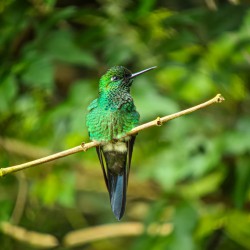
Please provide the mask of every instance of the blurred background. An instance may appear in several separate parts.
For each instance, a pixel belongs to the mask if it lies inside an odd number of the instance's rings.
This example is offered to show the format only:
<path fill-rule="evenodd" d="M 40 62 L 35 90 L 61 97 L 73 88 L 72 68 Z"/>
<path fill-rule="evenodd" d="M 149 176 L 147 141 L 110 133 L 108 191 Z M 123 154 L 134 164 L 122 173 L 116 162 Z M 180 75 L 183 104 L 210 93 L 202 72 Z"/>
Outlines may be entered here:
<path fill-rule="evenodd" d="M 73 147 L 89 140 L 85 123 L 87 105 L 98 95 L 98 79 L 111 66 L 122 65 L 134 72 L 156 65 L 157 69 L 137 78 L 132 87 L 132 93 L 137 109 L 141 115 L 141 123 L 182 110 L 207 100 L 220 93 L 225 97 L 226 101 L 172 121 L 163 126 L 145 130 L 138 135 L 134 150 L 129 183 L 126 213 L 121 222 L 116 221 L 110 208 L 109 200 L 98 159 L 94 149 L 0 178 L 0 235 L 1 249 L 75 249 L 100 250 L 126 249 L 181 250 L 206 249 L 233 250 L 250 249 L 250 97 L 250 8 L 247 1 L 181 0 L 140 0 L 136 1 L 110 0 L 31 0 L 27 1 L 1 0 L 0 8 L 0 166 L 5 167 L 22 163 Z M 102 235 L 112 231 L 116 234 L 112 239 Z M 109 224 L 109 229 L 97 228 L 93 227 Z M 120 230 L 129 221 L 131 228 Z M 97 240 L 83 240 L 87 237 L 97 237 Z M 136 235 L 128 236 L 134 230 Z"/>

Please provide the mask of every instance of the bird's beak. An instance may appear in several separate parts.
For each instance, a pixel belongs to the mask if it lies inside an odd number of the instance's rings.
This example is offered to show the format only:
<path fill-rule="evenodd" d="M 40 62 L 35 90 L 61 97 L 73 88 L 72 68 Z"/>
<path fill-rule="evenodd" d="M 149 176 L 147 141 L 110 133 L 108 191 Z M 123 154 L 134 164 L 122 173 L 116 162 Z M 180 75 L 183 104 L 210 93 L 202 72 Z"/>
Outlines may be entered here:
<path fill-rule="evenodd" d="M 158 66 L 155 66 L 151 67 L 136 73 L 134 73 L 128 78 L 131 79 L 146 72 L 156 68 Z"/>

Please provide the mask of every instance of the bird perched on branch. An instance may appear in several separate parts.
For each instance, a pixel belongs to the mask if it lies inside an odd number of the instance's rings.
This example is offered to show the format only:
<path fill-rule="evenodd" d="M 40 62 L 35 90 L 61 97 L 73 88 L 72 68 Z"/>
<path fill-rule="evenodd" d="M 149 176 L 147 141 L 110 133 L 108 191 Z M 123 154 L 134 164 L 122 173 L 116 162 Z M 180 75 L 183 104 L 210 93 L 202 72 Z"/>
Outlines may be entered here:
<path fill-rule="evenodd" d="M 111 207 L 114 214 L 119 221 L 124 214 L 126 202 L 126 193 L 130 168 L 132 153 L 135 140 L 135 135 L 123 137 L 132 129 L 138 125 L 140 115 L 136 110 L 133 100 L 130 94 L 130 88 L 134 78 L 146 72 L 155 68 L 155 66 L 133 74 L 129 70 L 122 66 L 114 66 L 107 71 L 101 78 L 99 84 L 99 96 L 89 105 L 86 123 L 88 128 L 90 139 L 101 142 L 101 145 L 96 147 L 97 152 L 104 176 L 106 185 L 109 192 Z"/>

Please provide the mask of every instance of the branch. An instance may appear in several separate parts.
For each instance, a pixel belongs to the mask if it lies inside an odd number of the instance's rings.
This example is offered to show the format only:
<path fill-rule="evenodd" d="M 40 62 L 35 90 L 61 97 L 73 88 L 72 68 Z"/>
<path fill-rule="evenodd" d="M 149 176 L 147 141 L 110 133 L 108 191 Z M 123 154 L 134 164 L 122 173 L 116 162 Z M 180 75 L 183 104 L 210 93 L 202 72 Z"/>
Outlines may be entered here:
<path fill-rule="evenodd" d="M 173 230 L 173 225 L 169 223 L 160 224 L 154 223 L 146 227 L 143 223 L 137 222 L 125 222 L 127 223 L 111 224 L 96 226 L 89 228 L 77 230 L 69 233 L 63 238 L 63 245 L 67 247 L 73 247 L 82 245 L 100 240 L 119 237 L 131 237 L 141 235 L 144 233 L 155 236 L 156 235 L 165 237 L 170 234 Z"/>
<path fill-rule="evenodd" d="M 73 154 L 84 151 L 85 152 L 89 149 L 96 146 L 100 145 L 100 142 L 94 141 L 87 143 L 83 143 L 80 145 L 61 152 L 57 153 L 32 161 L 22 164 L 4 168 L 0 168 L 0 177 L 1 177 L 7 174 L 15 172 L 44 163 L 67 156 Z M 221 94 L 217 94 L 216 96 L 208 101 L 198 105 L 190 108 L 161 118 L 159 116 L 158 118 L 154 120 L 136 127 L 126 134 L 124 137 L 130 135 L 136 134 L 141 131 L 148 128 L 155 126 L 161 126 L 162 124 L 179 117 L 190 113 L 195 111 L 206 107 L 211 105 L 215 103 L 220 103 L 225 100 L 223 96 Z"/>
<path fill-rule="evenodd" d="M 23 172 L 21 172 L 17 175 L 18 183 L 18 191 L 16 200 L 15 204 L 10 220 L 12 223 L 13 224 L 17 225 L 22 217 L 24 210 L 27 198 L 28 190 L 28 185 Z"/>
<path fill-rule="evenodd" d="M 1 222 L 0 225 L 0 231 L 5 234 L 19 241 L 23 242 L 32 246 L 38 247 L 39 249 L 48 248 L 53 248 L 59 245 L 59 241 L 58 240 L 55 236 L 51 235 L 28 230 L 25 228 L 18 226 L 12 224 L 8 222 Z"/>
<path fill-rule="evenodd" d="M 70 248 L 91 243 L 97 241 L 115 238 L 118 237 L 132 237 L 141 235 L 145 233 L 149 235 L 167 237 L 173 230 L 173 225 L 170 223 L 153 223 L 146 226 L 142 223 L 138 222 L 125 222 L 127 223 L 111 224 L 102 225 L 73 231 L 69 233 L 64 236 L 62 241 L 63 247 Z M 8 222 L 0 222 L 0 231 L 6 235 L 12 238 L 40 249 L 60 247 L 61 245 L 56 237 L 50 234 L 46 234 L 34 231 L 31 231 L 25 228 L 18 226 L 12 224 Z"/>
<path fill-rule="evenodd" d="M 29 144 L 29 143 L 14 139 L 15 138 L 6 138 L 0 137 L 0 148 L 1 148 L 9 153 L 13 153 L 18 155 L 33 159 L 45 157 L 43 156 L 48 155 L 52 153 L 48 150 Z"/>

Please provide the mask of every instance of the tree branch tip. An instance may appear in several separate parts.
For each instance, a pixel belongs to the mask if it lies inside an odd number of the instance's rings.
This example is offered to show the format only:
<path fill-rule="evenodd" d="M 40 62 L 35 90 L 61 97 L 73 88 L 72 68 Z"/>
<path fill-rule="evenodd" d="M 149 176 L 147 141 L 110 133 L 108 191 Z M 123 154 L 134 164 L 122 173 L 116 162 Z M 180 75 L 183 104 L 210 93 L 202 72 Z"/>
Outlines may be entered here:
<path fill-rule="evenodd" d="M 0 177 L 3 177 L 4 175 L 2 168 L 0 168 Z"/>
<path fill-rule="evenodd" d="M 217 94 L 215 98 L 216 98 L 216 102 L 219 103 L 223 102 L 224 100 L 225 102 L 225 98 L 220 94 Z"/>

